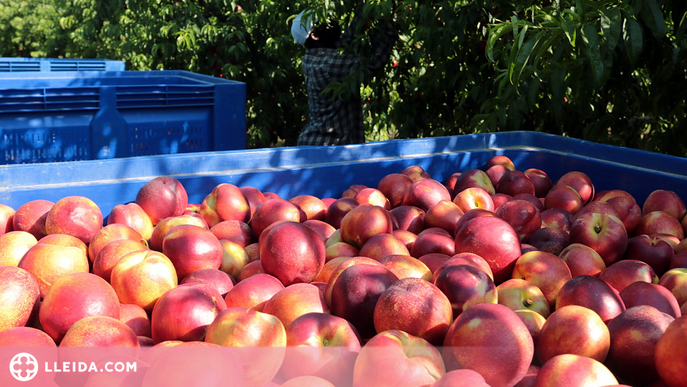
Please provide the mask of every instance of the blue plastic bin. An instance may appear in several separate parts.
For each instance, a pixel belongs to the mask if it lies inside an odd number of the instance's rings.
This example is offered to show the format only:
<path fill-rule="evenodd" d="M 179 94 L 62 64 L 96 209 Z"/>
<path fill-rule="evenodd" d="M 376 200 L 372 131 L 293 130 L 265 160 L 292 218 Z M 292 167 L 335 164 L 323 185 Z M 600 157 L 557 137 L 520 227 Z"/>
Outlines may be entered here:
<path fill-rule="evenodd" d="M 55 58 L 18 58 L 2 57 L 0 60 L 0 73 L 11 72 L 53 72 L 76 71 L 125 71 L 125 62 L 105 59 L 77 59 Z"/>
<path fill-rule="evenodd" d="M 321 197 L 337 197 L 353 183 L 375 187 L 384 175 L 400 171 L 409 165 L 420 165 L 435 179 L 443 181 L 453 173 L 481 167 L 493 155 L 505 155 L 511 158 L 518 169 L 537 168 L 544 170 L 555 181 L 566 172 L 577 170 L 589 175 L 598 191 L 609 189 L 623 189 L 634 195 L 640 205 L 653 190 L 661 188 L 674 191 L 687 201 L 687 159 L 642 151 L 598 144 L 564 137 L 532 132 L 505 132 L 503 133 L 470 135 L 424 139 L 402 140 L 333 147 L 294 147 L 152 156 L 109 160 L 0 166 L 0 202 L 15 208 L 31 200 L 41 199 L 56 201 L 66 196 L 81 195 L 94 200 L 106 216 L 115 205 L 134 201 L 138 190 L 147 182 L 159 175 L 172 176 L 180 180 L 186 189 L 191 203 L 199 203 L 219 183 L 230 183 L 240 186 L 250 186 L 288 198 L 302 194 L 309 194 Z"/>
<path fill-rule="evenodd" d="M 89 71 L 77 72 L 0 73 L 0 164 L 38 163 L 120 158 L 134 156 L 245 149 L 246 141 L 245 107 L 246 103 L 244 83 L 183 71 Z"/>

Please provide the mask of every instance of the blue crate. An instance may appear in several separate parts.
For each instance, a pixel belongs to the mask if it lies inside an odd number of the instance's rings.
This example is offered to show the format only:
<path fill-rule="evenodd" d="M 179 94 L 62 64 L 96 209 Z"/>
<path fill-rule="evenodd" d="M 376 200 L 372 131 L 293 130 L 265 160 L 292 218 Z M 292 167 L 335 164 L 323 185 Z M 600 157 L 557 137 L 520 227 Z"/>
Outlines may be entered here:
<path fill-rule="evenodd" d="M 276 193 L 285 199 L 305 193 L 321 197 L 337 197 L 352 184 L 362 184 L 374 187 L 385 174 L 397 172 L 410 165 L 420 165 L 435 179 L 443 181 L 453 173 L 481 167 L 490 158 L 496 155 L 505 155 L 512 159 L 518 169 L 541 168 L 555 180 L 571 170 L 579 170 L 589 175 L 597 190 L 620 189 L 629 191 L 641 204 L 653 190 L 660 188 L 674 191 L 687 201 L 687 159 L 648 152 L 605 145 L 535 132 L 505 132 L 499 133 L 381 142 L 335 147 L 294 147 L 152 156 L 110 160 L 0 166 L 0 202 L 16 209 L 22 204 L 37 199 L 56 201 L 66 196 L 79 195 L 89 197 L 97 203 L 106 216 L 116 204 L 134 201 L 139 188 L 156 176 L 165 175 L 179 179 L 187 190 L 190 203 L 199 203 L 218 184 L 227 182 L 240 186 L 249 186 Z"/>
<path fill-rule="evenodd" d="M 76 71 L 125 71 L 125 62 L 105 59 L 77 59 L 55 58 L 26 58 L 0 57 L 0 73 L 13 72 L 53 72 Z"/>
<path fill-rule="evenodd" d="M 246 145 L 245 103 L 245 83 L 182 71 L 87 71 L 80 72 L 0 73 L 0 164 L 36 163 L 104 159 L 149 155 L 244 149 Z"/>

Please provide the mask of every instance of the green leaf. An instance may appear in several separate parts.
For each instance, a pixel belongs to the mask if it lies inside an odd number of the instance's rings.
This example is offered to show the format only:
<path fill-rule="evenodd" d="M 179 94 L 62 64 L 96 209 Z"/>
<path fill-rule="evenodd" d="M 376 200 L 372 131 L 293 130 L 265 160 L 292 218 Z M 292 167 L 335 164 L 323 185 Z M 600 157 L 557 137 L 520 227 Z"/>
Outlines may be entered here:
<path fill-rule="evenodd" d="M 662 10 L 655 0 L 644 0 L 642 6 L 640 13 L 642 19 L 652 32 L 655 38 L 658 40 L 664 39 L 667 33 L 666 25 Z"/>
<path fill-rule="evenodd" d="M 539 60 L 546 51 L 550 50 L 553 45 L 558 43 L 564 33 L 559 29 L 557 29 L 552 32 L 549 37 L 539 43 L 535 51 L 533 62 L 533 66 L 536 68 L 538 64 Z"/>
<path fill-rule="evenodd" d="M 576 10 L 578 14 L 579 14 L 581 19 L 584 19 L 585 13 L 585 11 L 584 0 L 576 0 Z"/>
<path fill-rule="evenodd" d="M 501 95 L 505 94 L 505 91 L 504 91 L 509 84 L 509 78 L 506 76 L 510 73 L 506 72 L 502 72 L 502 73 L 498 75 L 495 79 L 495 84 L 497 80 L 498 82 L 497 95 L 501 96 Z"/>
<path fill-rule="evenodd" d="M 518 49 L 522 48 L 526 34 L 528 29 L 528 25 L 524 24 L 522 30 L 518 38 Z"/>
<path fill-rule="evenodd" d="M 537 16 L 542 19 L 541 24 L 541 25 L 548 26 L 552 26 L 556 27 L 560 25 L 560 22 L 550 14 L 544 12 L 540 12 Z"/>
<path fill-rule="evenodd" d="M 643 49 L 643 34 L 641 26 L 634 18 L 625 17 L 623 23 L 623 30 L 622 32 L 625 50 L 632 65 L 635 65 Z"/>
<path fill-rule="evenodd" d="M 494 55 L 494 47 L 497 41 L 504 35 L 512 31 L 514 27 L 512 23 L 506 22 L 498 25 L 492 29 L 490 29 L 489 34 L 487 39 L 486 50 L 487 57 L 491 62 L 495 62 Z"/>
<path fill-rule="evenodd" d="M 512 74 L 514 70 L 515 64 L 515 60 L 518 50 L 517 51 L 517 47 L 514 43 L 511 48 L 510 53 L 507 64 L 508 64 L 508 74 Z"/>
<path fill-rule="evenodd" d="M 601 11 L 600 21 L 601 31 L 605 44 L 606 49 L 610 52 L 615 49 L 619 40 L 622 26 L 622 20 L 620 11 L 616 8 L 612 8 Z"/>
<path fill-rule="evenodd" d="M 574 24 L 574 19 L 567 17 L 564 13 L 561 17 L 560 25 L 572 47 L 575 47 L 576 35 L 576 28 Z"/>
<path fill-rule="evenodd" d="M 513 39 L 516 40 L 518 39 L 519 33 L 519 25 L 518 21 L 517 16 L 513 16 L 511 19 L 511 23 L 513 26 Z"/>
<path fill-rule="evenodd" d="M 519 50 L 515 61 L 515 65 L 510 75 L 510 80 L 513 85 L 518 83 L 535 46 L 541 40 L 544 35 L 544 31 L 539 31 L 539 32 L 527 40 L 527 41 Z"/>
<path fill-rule="evenodd" d="M 589 60 L 592 71 L 592 74 L 597 84 L 599 85 L 604 73 L 604 65 L 601 58 L 599 43 L 599 36 L 597 30 L 591 25 L 584 25 L 581 31 L 583 41 L 585 44 L 585 53 Z"/>
<path fill-rule="evenodd" d="M 675 38 L 676 36 L 676 41 L 679 42 L 681 41 L 684 35 L 687 28 L 687 12 L 685 12 L 682 16 L 679 25 L 676 29 Z"/>

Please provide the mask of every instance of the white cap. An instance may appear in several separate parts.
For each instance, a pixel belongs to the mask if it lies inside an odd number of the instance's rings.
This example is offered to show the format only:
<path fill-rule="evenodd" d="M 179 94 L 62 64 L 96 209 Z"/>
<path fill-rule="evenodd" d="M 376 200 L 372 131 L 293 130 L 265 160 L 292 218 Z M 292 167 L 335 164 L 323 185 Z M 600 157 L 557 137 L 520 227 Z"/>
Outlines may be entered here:
<path fill-rule="evenodd" d="M 292 24 L 291 31 L 293 37 L 298 44 L 304 45 L 309 34 L 313 26 L 313 23 L 310 17 L 306 19 L 304 25 L 302 20 L 304 15 L 305 11 L 303 11 L 297 15 Z"/>

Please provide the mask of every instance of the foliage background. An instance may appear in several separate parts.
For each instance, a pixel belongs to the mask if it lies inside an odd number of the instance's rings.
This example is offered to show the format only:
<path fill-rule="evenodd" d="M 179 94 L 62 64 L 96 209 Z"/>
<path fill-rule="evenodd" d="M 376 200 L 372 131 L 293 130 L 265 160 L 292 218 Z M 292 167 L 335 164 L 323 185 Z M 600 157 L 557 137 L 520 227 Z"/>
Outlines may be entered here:
<path fill-rule="evenodd" d="M 331 87 L 342 96 L 353 88 L 362 87 L 368 141 L 513 130 L 534 130 L 687 157 L 687 36 L 687 13 L 684 0 L 421 0 L 396 0 L 395 17 L 400 37 L 385 71 L 375 76 L 359 71 L 351 75 L 351 82 Z M 290 34 L 291 18 L 307 7 L 320 18 L 336 18 L 346 27 L 359 5 L 370 28 L 358 24 L 356 39 L 350 48 L 364 59 L 376 25 L 392 15 L 392 0 L 345 1 L 201 0 L 0 0 L 0 56 L 125 59 L 128 70 L 181 69 L 246 82 L 248 147 L 293 145 L 307 115 L 307 102 L 300 65 L 305 49 L 294 42 Z"/>

